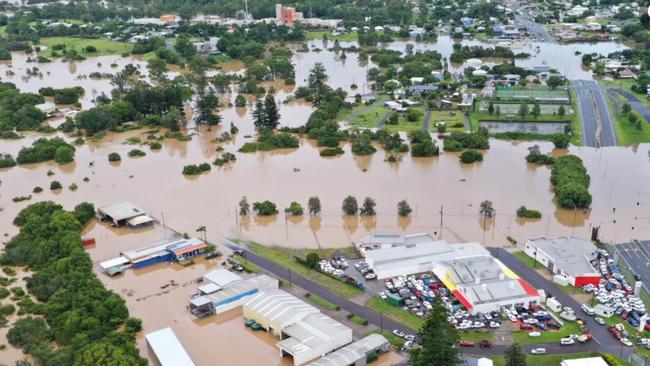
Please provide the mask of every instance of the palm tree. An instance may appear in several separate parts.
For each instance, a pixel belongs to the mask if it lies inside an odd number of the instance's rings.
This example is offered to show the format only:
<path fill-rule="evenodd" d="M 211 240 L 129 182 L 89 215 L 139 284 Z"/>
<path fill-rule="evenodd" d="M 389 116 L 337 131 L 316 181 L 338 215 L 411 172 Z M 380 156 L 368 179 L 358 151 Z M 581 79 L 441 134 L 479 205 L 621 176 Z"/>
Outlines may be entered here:
<path fill-rule="evenodd" d="M 484 200 L 486 201 L 481 202 L 480 206 L 479 213 L 483 220 L 483 242 L 485 242 L 485 233 L 486 223 L 487 219 L 491 219 L 494 217 L 495 211 L 493 207 L 492 202 L 488 200 Z"/>
<path fill-rule="evenodd" d="M 204 242 L 208 243 L 207 242 L 207 230 L 206 226 L 201 226 L 196 229 L 196 232 L 202 232 L 204 237 Z"/>

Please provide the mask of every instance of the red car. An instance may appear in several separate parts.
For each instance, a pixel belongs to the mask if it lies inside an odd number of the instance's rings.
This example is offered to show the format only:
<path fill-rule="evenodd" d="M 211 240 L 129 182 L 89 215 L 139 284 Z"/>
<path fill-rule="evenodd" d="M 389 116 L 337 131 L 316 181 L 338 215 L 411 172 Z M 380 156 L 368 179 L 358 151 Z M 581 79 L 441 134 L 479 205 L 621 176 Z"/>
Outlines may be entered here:
<path fill-rule="evenodd" d="M 479 344 L 480 348 L 490 348 L 492 347 L 492 343 L 488 340 L 481 340 Z"/>
<path fill-rule="evenodd" d="M 532 330 L 533 328 L 534 327 L 530 324 L 525 323 L 521 323 L 520 326 L 520 330 Z"/>
<path fill-rule="evenodd" d="M 474 347 L 475 343 L 471 341 L 467 340 L 462 340 L 458 342 L 461 347 Z"/>

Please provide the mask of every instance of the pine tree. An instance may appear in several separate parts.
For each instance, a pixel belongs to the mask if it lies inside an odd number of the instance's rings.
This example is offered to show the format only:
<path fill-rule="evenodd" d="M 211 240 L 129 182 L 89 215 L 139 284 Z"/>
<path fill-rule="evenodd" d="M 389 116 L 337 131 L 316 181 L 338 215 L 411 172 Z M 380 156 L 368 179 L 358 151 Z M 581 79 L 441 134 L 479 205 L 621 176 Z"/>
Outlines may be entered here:
<path fill-rule="evenodd" d="M 514 343 L 505 350 L 505 354 L 506 366 L 526 366 L 527 364 L 526 359 L 526 355 L 518 343 Z"/>
<path fill-rule="evenodd" d="M 265 126 L 265 119 L 264 104 L 262 100 L 258 99 L 255 104 L 255 108 L 253 112 L 253 119 L 254 125 L 256 129 L 263 129 Z"/>
<path fill-rule="evenodd" d="M 264 106 L 264 124 L 265 128 L 270 129 L 276 129 L 279 124 L 280 120 L 280 116 L 278 107 L 272 94 L 268 94 L 265 99 Z"/>
<path fill-rule="evenodd" d="M 459 339 L 458 332 L 449 324 L 448 319 L 447 309 L 439 303 L 436 303 L 431 314 L 426 320 L 424 324 L 418 333 L 421 340 L 421 347 L 411 351 L 410 354 L 409 364 L 415 366 L 428 366 L 432 365 L 441 366 L 455 366 L 459 364 L 459 350 L 456 345 Z"/>

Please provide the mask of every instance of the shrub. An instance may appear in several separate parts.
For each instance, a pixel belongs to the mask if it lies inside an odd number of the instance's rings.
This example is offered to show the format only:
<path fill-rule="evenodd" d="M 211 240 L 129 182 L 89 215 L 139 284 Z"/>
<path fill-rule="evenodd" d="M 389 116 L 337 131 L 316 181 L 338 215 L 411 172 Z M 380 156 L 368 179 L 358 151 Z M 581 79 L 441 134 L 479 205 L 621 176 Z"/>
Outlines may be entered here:
<path fill-rule="evenodd" d="M 118 153 L 114 152 L 108 155 L 108 161 L 110 162 L 114 162 L 121 161 L 121 157 Z"/>
<path fill-rule="evenodd" d="M 28 196 L 21 196 L 13 197 L 12 201 L 17 203 L 18 202 L 27 201 L 25 200 L 29 200 L 33 197 L 30 195 Z"/>
<path fill-rule="evenodd" d="M 25 164 L 41 162 L 50 160 L 54 160 L 61 164 L 64 164 L 73 161 L 75 148 L 71 145 L 65 142 L 62 138 L 57 137 L 52 139 L 40 138 L 34 142 L 31 147 L 25 147 L 20 150 L 17 159 L 18 164 Z"/>
<path fill-rule="evenodd" d="M 236 161 L 236 156 L 233 154 L 229 152 L 225 152 L 218 158 L 212 163 L 217 166 L 221 166 L 227 164 L 227 163 Z"/>
<path fill-rule="evenodd" d="M 351 149 L 353 154 L 361 156 L 370 155 L 374 154 L 377 150 L 372 144 L 371 139 L 368 135 L 363 134 L 353 139 Z"/>
<path fill-rule="evenodd" d="M 591 205 L 592 198 L 588 190 L 590 183 L 590 178 L 580 158 L 574 155 L 566 155 L 556 159 L 551 172 L 551 183 L 554 187 L 557 200 L 561 207 L 568 208 L 587 208 Z"/>
<path fill-rule="evenodd" d="M 50 185 L 50 190 L 55 190 L 62 189 L 62 186 L 60 182 L 56 181 L 52 181 Z"/>
<path fill-rule="evenodd" d="M 552 165 L 554 162 L 554 158 L 548 155 L 541 153 L 537 144 L 529 148 L 529 153 L 525 158 L 527 162 L 535 164 L 548 165 Z"/>
<path fill-rule="evenodd" d="M 198 165 L 198 167 L 202 173 L 203 172 L 210 171 L 211 169 L 211 167 L 209 163 L 202 163 Z"/>
<path fill-rule="evenodd" d="M 157 141 L 152 141 L 154 142 L 150 142 L 149 145 L 152 150 L 158 150 L 162 148 L 162 147 L 161 143 Z"/>
<path fill-rule="evenodd" d="M 258 138 L 258 142 L 249 142 L 243 145 L 239 151 L 245 153 L 259 151 L 266 151 L 284 148 L 295 148 L 299 147 L 299 142 L 296 137 L 288 133 L 283 132 L 278 134 L 274 134 L 271 132 L 266 132 Z"/>
<path fill-rule="evenodd" d="M 141 157 L 146 155 L 147 154 L 143 151 L 139 149 L 133 149 L 129 151 L 128 154 L 129 157 Z"/>
<path fill-rule="evenodd" d="M 558 133 L 551 136 L 551 140 L 556 148 L 558 148 L 562 149 L 567 148 L 570 142 L 570 136 L 569 136 L 565 134 Z"/>
<path fill-rule="evenodd" d="M 516 212 L 517 217 L 534 219 L 541 218 L 542 216 L 541 212 L 537 210 L 529 210 L 524 206 L 519 207 Z"/>
<path fill-rule="evenodd" d="M 73 184 L 69 185 L 69 189 L 72 191 L 76 191 L 78 189 L 78 185 L 77 187 L 76 183 L 71 183 Z"/>
<path fill-rule="evenodd" d="M 13 156 L 9 154 L 0 154 L 0 168 L 7 168 L 15 166 L 17 163 Z"/>
<path fill-rule="evenodd" d="M 327 157 L 329 157 L 339 155 L 344 153 L 344 150 L 341 148 L 337 146 L 338 147 L 331 148 L 327 148 L 320 151 L 320 156 Z"/>
<path fill-rule="evenodd" d="M 472 163 L 483 160 L 483 156 L 482 155 L 479 151 L 473 150 L 469 150 L 462 152 L 460 155 L 460 161 L 463 163 L 467 164 Z"/>
<path fill-rule="evenodd" d="M 298 202 L 294 201 L 293 201 L 288 208 L 285 208 L 285 212 L 293 216 L 299 216 L 303 215 L 304 211 L 303 207 Z"/>
<path fill-rule="evenodd" d="M 487 135 L 480 133 L 472 133 L 454 132 L 445 137 L 443 149 L 446 151 L 459 151 L 465 148 L 484 150 L 485 149 L 489 149 L 489 141 Z"/>
<path fill-rule="evenodd" d="M 254 202 L 253 205 L 253 209 L 256 213 L 258 215 L 262 216 L 266 216 L 273 215 L 278 213 L 276 205 L 272 202 L 271 202 L 267 200 L 266 201 L 258 202 Z"/>
<path fill-rule="evenodd" d="M 39 193 L 43 191 L 43 188 L 39 187 L 41 186 L 38 186 L 34 187 L 34 188 L 32 192 L 35 193 Z"/>
<path fill-rule="evenodd" d="M 198 165 L 193 164 L 184 166 L 182 173 L 184 175 L 198 175 L 206 171 L 212 170 L 209 164 L 207 163 L 203 163 Z"/>

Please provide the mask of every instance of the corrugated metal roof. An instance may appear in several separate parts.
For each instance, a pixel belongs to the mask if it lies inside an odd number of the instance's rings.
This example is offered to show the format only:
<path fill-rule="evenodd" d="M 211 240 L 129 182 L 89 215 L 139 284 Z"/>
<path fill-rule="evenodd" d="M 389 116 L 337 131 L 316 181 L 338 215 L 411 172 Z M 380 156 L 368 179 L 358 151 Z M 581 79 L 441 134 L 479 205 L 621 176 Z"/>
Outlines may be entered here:
<path fill-rule="evenodd" d="M 384 347 L 388 342 L 385 337 L 379 334 L 373 333 L 359 340 L 323 357 L 320 359 L 309 364 L 309 366 L 347 366 L 353 364 L 357 361 L 366 358 L 367 354 L 371 351 Z"/>
<path fill-rule="evenodd" d="M 242 277 L 232 272 L 222 268 L 221 268 L 210 271 L 203 276 L 204 281 L 211 283 L 223 288 L 232 283 L 236 281 L 242 280 Z"/>
<path fill-rule="evenodd" d="M 122 201 L 109 205 L 98 208 L 98 212 L 105 215 L 110 216 L 113 220 L 119 221 L 127 219 L 146 214 L 143 210 L 131 203 L 126 201 Z"/>
<path fill-rule="evenodd" d="M 280 324 L 282 326 L 287 326 L 292 324 L 306 316 L 313 313 L 319 313 L 319 310 L 313 306 L 308 304 L 292 295 L 280 290 L 272 291 L 262 292 L 252 297 L 245 305 L 250 309 L 258 313 L 265 318 L 274 323 Z"/>
<path fill-rule="evenodd" d="M 564 237 L 550 238 L 541 237 L 537 238 L 529 239 L 527 243 L 537 248 L 549 256 L 557 268 L 574 277 L 583 274 L 593 274 L 598 273 L 591 264 L 590 260 L 595 259 L 597 247 L 591 242 L 580 238 Z"/>
<path fill-rule="evenodd" d="M 168 327 L 145 335 L 145 337 L 156 357 L 162 366 L 195 366 L 195 365 L 177 338 L 172 329 Z"/>

